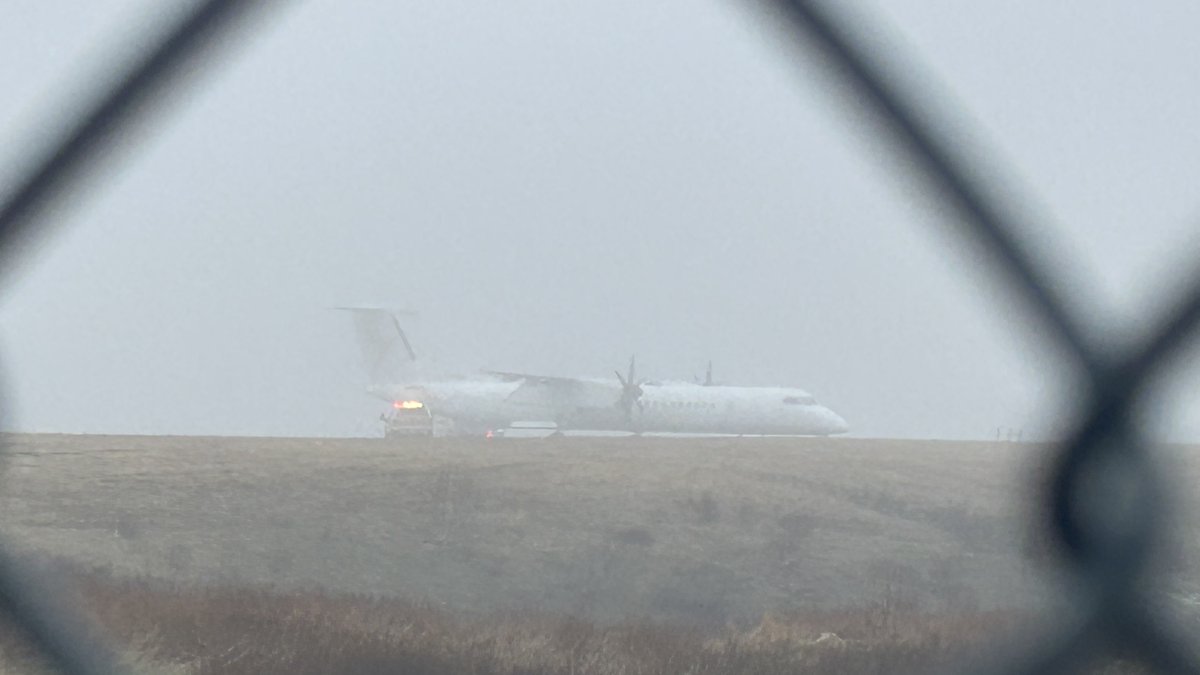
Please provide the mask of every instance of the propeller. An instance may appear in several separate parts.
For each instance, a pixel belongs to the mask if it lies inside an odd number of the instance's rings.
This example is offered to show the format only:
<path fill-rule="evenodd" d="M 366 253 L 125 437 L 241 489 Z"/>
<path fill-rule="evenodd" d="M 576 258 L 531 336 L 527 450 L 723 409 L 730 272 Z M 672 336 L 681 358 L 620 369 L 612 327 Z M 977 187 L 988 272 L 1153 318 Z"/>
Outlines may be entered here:
<path fill-rule="evenodd" d="M 643 405 L 640 399 L 643 394 L 643 390 L 641 386 L 643 382 L 636 379 L 635 358 L 631 356 L 628 375 L 624 376 L 618 371 L 614 371 L 622 387 L 622 390 L 618 405 L 624 412 L 628 420 L 632 421 L 632 411 L 635 404 L 640 414 L 643 410 Z"/>

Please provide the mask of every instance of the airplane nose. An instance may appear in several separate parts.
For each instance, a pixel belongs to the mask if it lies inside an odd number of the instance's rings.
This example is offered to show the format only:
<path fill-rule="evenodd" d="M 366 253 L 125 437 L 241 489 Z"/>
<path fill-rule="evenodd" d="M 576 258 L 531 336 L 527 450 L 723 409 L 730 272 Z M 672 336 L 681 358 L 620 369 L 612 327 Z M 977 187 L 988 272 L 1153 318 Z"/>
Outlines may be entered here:
<path fill-rule="evenodd" d="M 849 427 L 845 419 L 830 409 L 824 408 L 827 428 L 830 435 L 848 433 Z"/>

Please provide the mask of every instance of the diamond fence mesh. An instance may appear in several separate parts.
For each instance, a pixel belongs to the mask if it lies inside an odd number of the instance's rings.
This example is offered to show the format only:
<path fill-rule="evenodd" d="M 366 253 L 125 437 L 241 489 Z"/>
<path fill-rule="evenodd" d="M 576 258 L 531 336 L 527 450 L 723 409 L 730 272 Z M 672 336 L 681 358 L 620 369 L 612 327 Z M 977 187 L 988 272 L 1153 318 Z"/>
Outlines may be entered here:
<path fill-rule="evenodd" d="M 1086 404 L 1067 439 L 1057 447 L 1053 471 L 1044 491 L 1043 525 L 1062 547 L 1062 563 L 1080 588 L 1074 621 L 1040 646 L 991 667 L 1004 672 L 1043 673 L 1075 670 L 1106 654 L 1132 657 L 1159 671 L 1200 674 L 1200 667 L 1177 629 L 1145 596 L 1141 581 L 1165 520 L 1162 478 L 1147 436 L 1131 413 L 1158 373 L 1190 343 L 1200 321 L 1200 276 L 1161 317 L 1143 343 L 1117 355 L 1101 349 L 1099 336 L 1084 326 L 1070 300 L 1057 293 L 1050 273 L 1017 237 L 1018 227 L 1028 232 L 1037 226 L 1012 207 L 1021 203 L 1008 185 L 1004 199 L 983 180 L 982 160 L 956 152 L 941 120 L 951 119 L 946 110 L 936 110 L 908 84 L 916 79 L 873 60 L 861 18 L 850 21 L 828 2 L 762 0 L 764 9 L 806 48 L 819 50 L 866 107 L 876 112 L 882 129 L 923 169 L 925 176 L 957 214 L 954 226 L 986 247 L 1034 316 L 1075 361 L 1087 385 Z M 43 216 L 65 188 L 90 169 L 98 154 L 127 135 L 149 103 L 183 80 L 186 63 L 203 58 L 218 39 L 272 3 L 259 0 L 207 0 L 197 4 L 106 92 L 80 110 L 77 118 L 20 179 L 0 204 L 0 259 L 9 264 L 48 224 Z M 56 597 L 54 581 L 0 549 L 0 608 L 61 671 L 69 673 L 109 673 L 118 671 L 110 648 L 93 640 L 79 615 Z"/>

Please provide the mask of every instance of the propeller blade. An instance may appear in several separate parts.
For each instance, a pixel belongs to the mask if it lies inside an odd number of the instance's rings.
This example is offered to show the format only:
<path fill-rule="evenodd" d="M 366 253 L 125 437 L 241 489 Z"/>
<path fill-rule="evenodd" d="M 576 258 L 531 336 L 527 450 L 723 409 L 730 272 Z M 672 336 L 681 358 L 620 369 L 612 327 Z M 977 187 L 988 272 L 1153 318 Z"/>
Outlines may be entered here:
<path fill-rule="evenodd" d="M 622 387 L 620 397 L 616 405 L 624 412 L 627 422 L 632 426 L 634 422 L 633 417 L 633 408 L 636 404 L 639 413 L 644 412 L 644 407 L 640 399 L 644 392 L 640 383 L 636 378 L 636 358 L 631 356 L 628 375 L 624 376 L 618 371 L 613 371 Z"/>

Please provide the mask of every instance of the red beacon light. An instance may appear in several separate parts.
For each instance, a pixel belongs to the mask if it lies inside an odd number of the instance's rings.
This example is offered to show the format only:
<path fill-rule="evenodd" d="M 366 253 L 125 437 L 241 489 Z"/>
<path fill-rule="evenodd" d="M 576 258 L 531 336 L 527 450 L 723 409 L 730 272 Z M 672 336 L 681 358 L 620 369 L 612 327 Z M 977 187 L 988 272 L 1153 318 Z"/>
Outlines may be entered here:
<path fill-rule="evenodd" d="M 410 410 L 421 409 L 425 407 L 421 401 L 413 400 L 406 400 L 402 401 L 393 401 L 393 408 L 400 410 Z"/>

